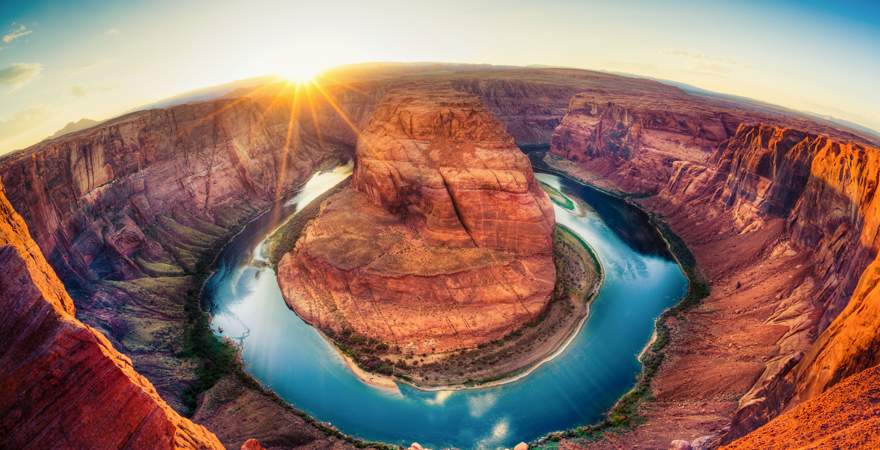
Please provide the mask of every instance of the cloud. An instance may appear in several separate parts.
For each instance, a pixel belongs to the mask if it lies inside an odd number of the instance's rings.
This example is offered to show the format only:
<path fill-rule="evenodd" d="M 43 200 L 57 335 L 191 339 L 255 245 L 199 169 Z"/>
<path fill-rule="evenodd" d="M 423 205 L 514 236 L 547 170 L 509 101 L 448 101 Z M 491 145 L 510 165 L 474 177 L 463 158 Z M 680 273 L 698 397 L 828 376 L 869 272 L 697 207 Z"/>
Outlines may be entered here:
<path fill-rule="evenodd" d="M 34 79 L 42 70 L 42 65 L 38 63 L 14 63 L 0 70 L 0 85 L 6 85 L 11 86 L 13 91 L 25 85 Z"/>
<path fill-rule="evenodd" d="M 503 418 L 494 425 L 489 435 L 481 439 L 477 443 L 477 448 L 483 450 L 483 449 L 498 448 L 499 444 L 507 437 L 510 431 L 509 421 L 505 418 Z"/>
<path fill-rule="evenodd" d="M 120 34 L 121 32 L 119 29 L 114 27 L 114 28 L 107 29 L 104 33 L 105 35 L 110 36 L 115 36 Z"/>
<path fill-rule="evenodd" d="M 737 69 L 749 69 L 752 67 L 727 58 L 706 55 L 702 53 L 678 49 L 673 49 L 664 51 L 665 54 L 673 56 L 683 60 L 688 70 L 702 74 L 726 77 L 732 72 Z"/>
<path fill-rule="evenodd" d="M 491 409 L 497 401 L 497 394 L 491 394 L 480 395 L 469 397 L 467 400 L 469 412 L 473 418 L 479 418 Z"/>
<path fill-rule="evenodd" d="M 454 391 L 450 391 L 440 390 L 442 391 L 437 391 L 434 398 L 430 398 L 425 400 L 426 404 L 434 406 L 442 406 L 452 395 Z"/>
<path fill-rule="evenodd" d="M 42 125 L 50 115 L 49 111 L 46 107 L 38 106 L 25 109 L 17 112 L 7 119 L 0 119 L 0 135 L 4 138 L 11 138 L 31 129 L 38 125 Z"/>
<path fill-rule="evenodd" d="M 2 41 L 7 44 L 11 43 L 15 40 L 22 37 L 26 36 L 32 33 L 34 31 L 27 29 L 26 25 L 19 25 L 18 27 L 13 29 L 2 37 Z"/>
<path fill-rule="evenodd" d="M 86 86 L 78 84 L 70 86 L 69 91 L 70 95 L 79 98 L 85 97 L 93 94 L 106 92 L 111 91 L 115 88 L 114 85 L 90 85 Z"/>

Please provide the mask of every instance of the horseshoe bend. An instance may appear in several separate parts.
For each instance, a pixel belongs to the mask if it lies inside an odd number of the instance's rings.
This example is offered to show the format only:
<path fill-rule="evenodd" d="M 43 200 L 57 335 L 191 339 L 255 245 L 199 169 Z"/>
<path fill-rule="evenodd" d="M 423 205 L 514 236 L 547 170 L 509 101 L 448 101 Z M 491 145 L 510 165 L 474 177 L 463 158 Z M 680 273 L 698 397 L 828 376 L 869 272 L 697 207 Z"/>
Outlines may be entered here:
<path fill-rule="evenodd" d="M 547 307 L 556 281 L 552 254 L 554 219 L 550 201 L 532 174 L 530 163 L 501 125 L 482 105 L 478 97 L 450 89 L 425 88 L 389 92 L 378 105 L 357 144 L 352 185 L 326 200 L 317 218 L 307 226 L 293 251 L 282 258 L 277 271 L 286 302 L 304 319 L 347 344 L 362 337 L 377 342 L 393 356 L 409 355 L 410 365 L 418 354 L 436 359 L 457 350 L 474 348 L 501 338 L 535 320 Z M 382 358 L 382 351 L 375 351 L 366 359 Z"/>
<path fill-rule="evenodd" d="M 309 6 L 204 7 L 205 25 L 175 23 L 191 5 L 126 6 L 104 12 L 118 22 L 91 44 L 113 58 L 103 62 L 71 46 L 82 67 L 51 50 L 85 27 L 70 7 L 11 7 L 0 53 L 0 395 L 0 449 L 352 449 L 656 449 L 877 448 L 880 444 L 880 194 L 880 143 L 873 86 L 866 90 L 862 72 L 874 73 L 875 60 L 861 53 L 875 26 L 872 6 L 776 5 L 774 10 L 712 5 L 741 36 L 737 43 L 706 33 L 702 26 L 721 16 L 688 10 L 704 23 L 658 13 L 647 3 L 634 16 L 613 5 L 506 5 L 514 30 L 479 8 L 402 5 L 375 17 L 369 8 L 331 2 Z M 486 61 L 514 61 L 524 66 L 445 63 L 361 63 L 307 71 L 306 54 L 348 61 L 368 58 L 374 45 L 412 61 L 466 47 Z M 808 27 L 823 47 L 850 42 L 820 67 L 790 46 Z M 209 80 L 241 78 L 293 49 L 303 54 L 271 75 L 209 87 Z M 680 49 L 668 34 L 646 35 L 660 16 L 678 25 L 676 35 L 705 46 L 706 52 Z M 605 71 L 530 65 L 542 53 L 569 61 L 588 56 Z M 180 42 L 173 47 L 136 24 L 158 11 Z M 757 36 L 774 41 L 774 65 L 758 54 Z M 733 18 L 745 11 L 762 29 L 752 36 Z M 601 53 L 589 43 L 610 33 L 589 16 L 617 29 Z M 331 23 L 340 46 L 309 23 Z M 794 16 L 833 26 L 793 27 Z M 760 98 L 717 93 L 667 78 Z M 612 52 L 640 62 L 612 61 L 602 52 Z M 315 52 L 289 44 L 295 35 Z M 478 18 L 485 27 L 463 27 Z"/>

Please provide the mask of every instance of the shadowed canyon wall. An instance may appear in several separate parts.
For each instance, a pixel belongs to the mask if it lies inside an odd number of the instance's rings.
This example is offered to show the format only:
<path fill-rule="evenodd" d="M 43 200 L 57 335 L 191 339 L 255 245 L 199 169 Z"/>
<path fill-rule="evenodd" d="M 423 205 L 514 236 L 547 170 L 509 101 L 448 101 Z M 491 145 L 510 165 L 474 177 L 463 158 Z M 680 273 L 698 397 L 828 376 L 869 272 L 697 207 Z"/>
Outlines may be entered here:
<path fill-rule="evenodd" d="M 212 433 L 180 416 L 162 400 L 150 382 L 134 370 L 129 359 L 116 351 L 102 334 L 75 319 L 73 301 L 29 234 L 27 226 L 7 200 L 0 184 L 0 264 L 4 269 L 0 281 L 0 303 L 3 313 L 0 323 L 0 410 L 0 447 L 21 449 L 34 448 L 222 449 L 222 445 Z"/>

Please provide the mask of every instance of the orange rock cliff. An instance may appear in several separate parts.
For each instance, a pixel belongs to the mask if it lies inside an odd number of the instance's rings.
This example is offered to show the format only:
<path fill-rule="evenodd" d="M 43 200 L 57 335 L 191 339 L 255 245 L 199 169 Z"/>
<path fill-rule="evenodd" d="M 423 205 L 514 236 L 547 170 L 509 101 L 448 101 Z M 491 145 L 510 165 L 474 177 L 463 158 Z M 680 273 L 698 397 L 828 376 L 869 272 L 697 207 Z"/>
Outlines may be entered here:
<path fill-rule="evenodd" d="M 797 402 L 812 398 L 847 376 L 876 364 L 877 327 L 872 299 L 876 288 L 877 216 L 878 149 L 846 132 L 825 129 L 831 136 L 796 130 L 797 125 L 813 130 L 822 128 L 794 120 L 773 120 L 787 125 L 735 124 L 755 118 L 741 110 L 703 109 L 701 100 L 660 102 L 648 96 L 631 97 L 614 95 L 580 94 L 572 100 L 569 111 L 553 135 L 551 154 L 578 164 L 577 174 L 612 190 L 654 193 L 639 202 L 658 214 L 687 242 L 712 288 L 712 294 L 682 321 L 672 321 L 672 346 L 652 386 L 657 401 L 642 410 L 652 421 L 625 437 L 635 443 L 665 446 L 676 437 L 722 441 L 741 436 Z"/>
<path fill-rule="evenodd" d="M 671 331 L 665 359 L 651 385 L 653 399 L 639 408 L 646 421 L 632 431 L 590 443 L 597 448 L 641 447 L 664 448 L 677 438 L 704 445 L 729 442 L 769 422 L 737 445 L 804 446 L 831 429 L 834 442 L 871 447 L 871 408 L 839 408 L 850 400 L 879 397 L 874 386 L 880 335 L 877 190 L 879 161 L 877 145 L 825 122 L 759 106 L 691 94 L 656 82 L 578 70 L 496 68 L 459 70 L 439 65 L 424 72 L 405 68 L 359 69 L 333 75 L 355 90 L 328 89 L 350 124 L 325 102 L 316 102 L 320 133 L 307 112 L 298 116 L 292 144 L 286 145 L 291 101 L 274 102 L 276 91 L 237 94 L 233 98 L 138 112 L 0 158 L 0 170 L 9 202 L 2 201 L 1 300 L 13 314 L 0 318 L 4 354 L 1 358 L 0 447 L 38 446 L 60 429 L 72 447 L 166 446 L 215 446 L 214 436 L 171 411 L 189 412 L 231 448 L 255 436 L 266 446 L 343 446 L 268 396 L 225 376 L 193 405 L 185 401 L 199 363 L 181 355 L 188 318 L 184 305 L 198 288 L 198 276 L 231 232 L 305 180 L 316 168 L 356 154 L 361 158 L 352 188 L 330 201 L 280 270 L 330 274 L 329 283 L 301 298 L 341 300 L 344 311 L 369 305 L 370 320 L 345 324 L 404 345 L 415 331 L 431 330 L 436 348 L 452 348 L 498 337 L 541 305 L 545 279 L 512 281 L 514 292 L 499 289 L 506 277 L 541 270 L 545 254 L 538 211 L 545 211 L 510 140 L 485 111 L 491 112 L 520 144 L 552 143 L 549 152 L 590 182 L 616 191 L 653 194 L 636 201 L 663 219 L 687 244 L 713 291 L 698 307 L 668 321 Z M 487 295 L 450 313 L 436 328 L 428 303 L 410 294 L 430 291 L 431 301 L 471 300 L 467 288 Z M 405 308 L 405 314 L 428 321 L 394 323 L 393 332 L 374 325 L 383 308 Z M 406 109 L 392 105 L 428 82 L 448 87 Z M 399 296 L 384 304 L 350 301 L 370 297 L 369 289 L 392 281 Z M 132 411 L 111 424 L 91 407 L 126 401 Z M 315 301 L 296 310 L 332 326 L 344 323 Z M 44 405 L 51 395 L 54 414 L 37 416 L 28 405 Z M 347 230 L 349 248 L 327 241 L 338 229 Z M 9 203 L 20 213 L 36 244 L 27 241 Z M 84 379 L 106 382 L 107 389 L 80 391 Z M 466 288 L 457 294 L 438 289 L 443 278 Z M 505 167 L 483 167 L 483 154 L 505 161 Z M 77 322 L 72 303 L 45 260 L 55 269 L 76 303 Z M 518 224 L 491 226 L 494 213 Z M 532 198 L 538 207 L 505 208 Z M 818 428 L 803 427 L 804 415 L 815 417 Z M 431 116 L 429 101 L 450 113 Z M 432 151 L 451 162 L 448 167 L 434 163 Z M 487 181 L 485 170 L 511 175 Z M 360 143 L 350 127 L 366 128 Z M 362 282 L 348 293 L 354 272 Z M 480 198 L 500 195 L 504 201 L 484 202 Z M 135 373 L 127 356 L 150 382 Z M 22 378 L 24 367 L 39 375 Z"/>
<path fill-rule="evenodd" d="M 384 97 L 358 142 L 353 186 L 327 200 L 318 218 L 309 225 L 293 251 L 282 258 L 277 273 L 287 303 L 309 323 L 334 333 L 350 331 L 414 352 L 443 352 L 472 347 L 503 336 L 537 316 L 549 300 L 555 280 L 552 252 L 553 212 L 549 200 L 535 179 L 529 162 L 500 124 L 475 97 L 452 89 L 434 87 L 392 91 Z"/>
<path fill-rule="evenodd" d="M 0 448 L 120 448 L 145 449 L 222 449 L 220 442 L 212 433 L 177 414 L 160 398 L 152 384 L 134 370 L 129 359 L 115 350 L 102 334 L 74 319 L 74 303 L 29 234 L 25 223 L 8 202 L 0 185 L 0 265 L 4 269 L 0 281 L 0 304 L 4 313 L 0 319 L 0 410 Z"/>

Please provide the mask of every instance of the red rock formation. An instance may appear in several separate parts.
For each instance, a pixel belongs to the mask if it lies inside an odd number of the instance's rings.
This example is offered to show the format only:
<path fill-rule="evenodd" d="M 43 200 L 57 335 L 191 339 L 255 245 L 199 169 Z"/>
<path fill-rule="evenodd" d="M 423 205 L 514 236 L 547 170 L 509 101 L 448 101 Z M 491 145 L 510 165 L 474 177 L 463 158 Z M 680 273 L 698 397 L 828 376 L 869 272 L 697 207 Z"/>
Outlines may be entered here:
<path fill-rule="evenodd" d="M 795 393 L 795 402 L 816 395 L 843 377 L 877 363 L 874 327 L 870 298 L 875 284 L 868 269 L 851 303 L 851 314 L 843 314 L 821 337 L 817 346 L 809 345 L 848 302 L 865 268 L 877 251 L 876 187 L 878 150 L 860 143 L 824 136 L 780 126 L 742 125 L 726 140 L 722 134 L 705 134 L 719 114 L 673 101 L 665 112 L 650 99 L 597 99 L 591 95 L 573 99 L 571 111 L 554 134 L 552 153 L 575 161 L 590 174 L 603 176 L 592 180 L 612 189 L 658 193 L 641 203 L 659 214 L 685 239 L 713 287 L 712 295 L 684 321 L 674 323 L 673 341 L 666 361 L 652 384 L 656 401 L 642 407 L 649 422 L 626 437 L 628 442 L 664 446 L 676 438 L 693 439 L 705 435 L 735 437 L 744 434 L 782 411 Z"/>
<path fill-rule="evenodd" d="M 194 379 L 198 361 L 181 357 L 188 317 L 183 302 L 199 288 L 191 274 L 209 262 L 226 238 L 246 221 L 305 178 L 322 162 L 353 151 L 356 127 L 360 129 L 385 91 L 397 87 L 436 81 L 447 82 L 480 97 L 522 143 L 544 142 L 564 112 L 570 95 L 589 86 L 614 84 L 627 79 L 593 72 L 567 70 L 415 65 L 394 67 L 344 68 L 322 81 L 323 89 L 303 89 L 295 101 L 290 85 L 274 84 L 229 94 L 229 98 L 137 112 L 43 142 L 25 150 L 0 158 L 0 176 L 5 181 L 9 200 L 26 220 L 39 247 L 73 294 L 79 319 L 103 332 L 149 378 L 165 400 L 178 411 L 188 410 L 181 397 Z M 258 436 L 264 444 L 291 445 L 322 438 L 322 434 L 260 392 L 222 382 L 205 395 L 242 408 L 199 407 L 195 417 L 214 428 L 228 446 L 237 448 L 248 437 Z M 290 151 L 282 151 L 290 135 Z M 254 420 L 237 420 L 244 414 Z"/>
<path fill-rule="evenodd" d="M 843 449 L 872 449 L 880 447 L 880 374 L 880 367 L 876 366 L 851 376 L 820 395 L 800 404 L 744 437 L 724 447 L 725 450 L 735 450 L 781 448 L 820 449 L 832 448 Z"/>
<path fill-rule="evenodd" d="M 710 105 L 675 88 L 663 85 L 655 88 L 611 93 L 603 91 L 581 93 L 572 98 L 568 112 L 554 133 L 551 142 L 551 153 L 582 164 L 602 176 L 617 174 L 616 178 L 629 191 L 654 191 L 667 180 L 673 171 L 672 162 L 677 161 L 704 162 L 717 145 L 733 133 L 743 116 L 738 111 L 725 111 L 714 105 Z"/>
<path fill-rule="evenodd" d="M 0 188 L 0 263 L 5 273 L 0 280 L 0 305 L 4 312 L 0 321 L 0 412 L 0 448 L 73 448 L 192 449 L 223 448 L 215 436 L 202 427 L 182 418 L 161 399 L 150 382 L 135 372 L 129 359 L 116 351 L 102 334 L 75 319 L 73 302 L 29 234 L 26 224 L 13 209 Z"/>
<path fill-rule="evenodd" d="M 795 370 L 794 381 L 797 399 L 811 398 L 848 376 L 880 362 L 880 259 L 875 259 L 880 245 L 880 197 L 877 190 L 880 180 L 880 149 L 833 143 L 829 142 L 814 156 L 810 180 L 801 201 L 799 214 L 793 222 L 793 230 L 797 239 L 817 250 L 820 265 L 827 273 L 826 278 L 832 280 L 839 279 L 848 293 L 852 285 L 857 282 L 853 294 L 834 302 L 825 302 L 827 307 L 822 317 L 823 324 L 834 318 Z"/>
<path fill-rule="evenodd" d="M 282 157 L 293 101 L 274 88 L 245 93 L 240 101 L 222 100 L 131 114 L 0 159 L 0 171 L 10 200 L 28 223 L 35 240 L 66 284 L 75 286 L 78 318 L 102 331 L 141 368 L 172 406 L 180 410 L 180 390 L 193 378 L 193 363 L 179 357 L 185 291 L 139 297 L 106 281 L 171 275 L 180 279 L 213 254 L 229 233 L 311 172 L 327 155 L 355 142 L 349 125 L 360 128 L 387 90 L 441 81 L 479 97 L 520 143 L 542 143 L 560 119 L 573 92 L 583 92 L 553 137 L 553 151 L 577 162 L 623 190 L 660 192 L 645 205 L 663 215 L 692 247 L 715 289 L 705 305 L 677 324 L 669 359 L 654 384 L 658 397 L 639 441 L 665 445 L 672 439 L 721 432 L 753 379 L 759 381 L 742 406 L 772 403 L 774 407 L 743 408 L 743 431 L 771 416 L 791 393 L 807 399 L 876 360 L 874 268 L 867 268 L 876 249 L 874 192 L 876 188 L 876 151 L 843 142 L 862 140 L 821 123 L 734 102 L 685 95 L 681 90 L 650 81 L 576 70 L 439 66 L 345 69 L 325 85 L 334 105 L 312 90 L 300 105 L 315 104 L 321 133 L 310 122 L 311 112 L 303 108 L 294 124 L 294 150 Z M 465 237 L 446 212 L 421 209 L 412 215 L 426 222 L 418 228 L 455 241 Z M 238 447 L 248 435 L 229 411 L 218 407 L 212 423 L 222 424 L 230 445 Z M 281 417 L 272 400 L 262 396 L 263 408 L 251 417 Z M 248 422 L 269 437 L 279 427 L 263 419 Z M 753 126 L 734 133 L 741 121 L 786 124 L 782 129 Z M 815 347 L 795 365 L 812 337 L 831 322 Z M 375 237 L 352 226 L 353 242 Z M 507 275 L 524 273 L 523 267 L 510 265 Z M 279 443 L 296 433 L 285 429 Z M 835 137 L 830 140 L 814 136 L 818 131 Z M 335 107 L 347 114 L 350 123 L 340 118 Z M 810 167 L 805 185 L 801 185 L 805 167 Z M 236 401 L 253 404 L 245 394 Z M 434 264 L 457 259 L 435 258 Z M 160 333 L 142 332 L 162 326 Z"/>
<path fill-rule="evenodd" d="M 472 347 L 507 334 L 538 315 L 550 297 L 555 278 L 552 257 L 553 213 L 549 201 L 535 180 L 528 160 L 477 98 L 450 89 L 425 88 L 388 93 L 358 143 L 353 186 L 325 202 L 319 217 L 309 225 L 294 250 L 281 260 L 278 271 L 283 294 L 289 305 L 304 319 L 322 329 L 338 333 L 345 330 L 418 352 L 441 352 Z"/>
<path fill-rule="evenodd" d="M 249 439 L 241 446 L 241 450 L 267 450 L 255 439 Z"/>

